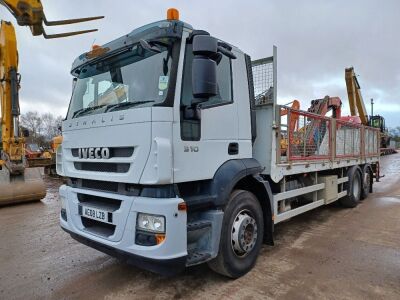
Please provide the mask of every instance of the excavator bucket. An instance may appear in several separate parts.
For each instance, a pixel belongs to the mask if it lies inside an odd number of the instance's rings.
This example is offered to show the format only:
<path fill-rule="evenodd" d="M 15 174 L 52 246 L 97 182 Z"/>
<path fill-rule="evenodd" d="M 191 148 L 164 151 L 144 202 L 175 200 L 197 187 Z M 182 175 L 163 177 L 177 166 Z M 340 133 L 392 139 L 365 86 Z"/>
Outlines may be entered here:
<path fill-rule="evenodd" d="M 20 203 L 25 202 L 29 202 L 38 201 L 42 199 L 46 196 L 46 189 L 42 178 L 39 169 L 35 168 L 26 168 L 23 175 L 17 175 L 13 176 L 8 172 L 7 168 L 3 167 L 0 171 L 0 206 Z"/>

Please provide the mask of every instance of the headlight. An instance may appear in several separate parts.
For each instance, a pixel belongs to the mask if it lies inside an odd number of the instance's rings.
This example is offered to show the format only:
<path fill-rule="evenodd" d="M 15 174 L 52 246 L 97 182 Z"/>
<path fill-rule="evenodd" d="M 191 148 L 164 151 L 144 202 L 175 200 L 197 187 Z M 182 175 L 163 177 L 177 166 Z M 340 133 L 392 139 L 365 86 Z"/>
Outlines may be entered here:
<path fill-rule="evenodd" d="M 148 214 L 144 213 L 138 213 L 137 218 L 137 229 L 138 229 L 149 232 L 158 233 L 165 233 L 165 218 L 164 216 Z"/>

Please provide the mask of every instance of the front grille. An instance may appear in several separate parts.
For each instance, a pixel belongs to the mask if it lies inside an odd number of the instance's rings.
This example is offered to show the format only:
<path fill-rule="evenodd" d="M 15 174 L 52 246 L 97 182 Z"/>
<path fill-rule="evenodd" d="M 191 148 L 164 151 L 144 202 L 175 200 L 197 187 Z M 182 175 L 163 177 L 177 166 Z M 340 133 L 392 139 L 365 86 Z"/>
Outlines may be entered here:
<path fill-rule="evenodd" d="M 99 190 L 113 192 L 118 192 L 118 183 L 116 182 L 99 181 L 93 180 L 82 179 L 81 182 L 81 187 L 95 190 Z"/>
<path fill-rule="evenodd" d="M 139 196 L 142 190 L 142 187 L 136 184 L 129 184 L 116 182 L 104 181 L 92 180 L 88 179 L 72 178 L 67 178 L 67 185 L 73 188 L 83 189 L 87 189 L 106 192 L 117 193 L 121 195 L 134 196 Z"/>
<path fill-rule="evenodd" d="M 86 206 L 100 209 L 108 211 L 111 218 L 109 216 L 109 222 L 112 222 L 112 213 L 119 209 L 121 206 L 122 202 L 121 200 L 102 197 L 91 195 L 79 193 L 77 195 L 80 204 Z M 88 218 L 84 216 L 81 216 L 82 225 L 85 227 L 85 230 L 91 233 L 105 237 L 110 237 L 115 233 L 116 225 L 106 223 Z M 80 215 L 81 213 L 81 207 L 80 210 Z"/>
<path fill-rule="evenodd" d="M 79 193 L 77 194 L 79 202 L 83 204 L 95 207 L 106 209 L 109 211 L 114 211 L 120 208 L 121 204 L 121 200 L 103 197 L 86 194 Z"/>
<path fill-rule="evenodd" d="M 134 151 L 134 147 L 112 147 L 114 148 L 109 148 L 110 150 L 110 158 L 123 157 L 130 157 L 132 156 Z M 79 150 L 78 148 L 74 148 L 70 150 L 73 157 L 79 157 Z"/>
<path fill-rule="evenodd" d="M 105 223 L 91 219 L 85 217 L 81 217 L 83 226 L 85 227 L 85 230 L 89 232 L 94 234 L 99 235 L 106 237 L 109 237 L 113 235 L 115 231 L 116 226 L 114 225 Z"/>
<path fill-rule="evenodd" d="M 74 165 L 75 169 L 82 171 L 103 172 L 122 173 L 126 173 L 129 171 L 130 165 L 129 163 L 116 163 L 84 162 L 74 162 Z"/>

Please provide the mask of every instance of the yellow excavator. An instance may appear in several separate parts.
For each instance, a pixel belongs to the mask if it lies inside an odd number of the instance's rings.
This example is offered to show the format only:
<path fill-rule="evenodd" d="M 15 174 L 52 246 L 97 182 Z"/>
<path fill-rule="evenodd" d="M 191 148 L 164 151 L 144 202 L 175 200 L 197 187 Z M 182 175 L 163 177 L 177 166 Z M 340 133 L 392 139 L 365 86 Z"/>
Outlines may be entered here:
<path fill-rule="evenodd" d="M 19 117 L 20 113 L 19 102 L 20 74 L 18 72 L 18 56 L 16 36 L 14 28 L 11 22 L 1 21 L 0 34 L 0 100 L 1 108 L 0 151 L 0 206 L 15 203 L 30 201 L 37 201 L 45 197 L 46 193 L 45 186 L 40 173 L 38 169 L 31 169 L 27 168 L 25 156 L 25 138 L 28 134 L 20 129 L 19 122 Z M 79 31 L 56 34 L 48 34 L 45 32 L 44 25 L 49 26 L 62 25 L 89 21 L 99 19 L 104 17 L 96 17 L 66 20 L 56 21 L 48 21 L 45 16 L 42 4 L 39 0 L 26 0 L 22 1 L 14 0 L 0 0 L 0 6 L 6 7 L 17 20 L 18 25 L 23 26 L 29 26 L 34 36 L 43 35 L 45 39 L 71 36 L 96 31 L 97 29 Z"/>
<path fill-rule="evenodd" d="M 384 149 L 388 147 L 390 141 L 390 137 L 387 129 L 385 126 L 385 120 L 382 116 L 378 115 L 374 115 L 368 116 L 363 99 L 361 92 L 361 88 L 356 75 L 353 67 L 345 68 L 345 77 L 348 97 L 349 101 L 351 116 L 355 117 L 359 117 L 358 123 L 368 126 L 374 127 L 380 130 L 381 143 L 380 144 L 381 149 Z"/>
<path fill-rule="evenodd" d="M 351 116 L 357 116 L 361 119 L 358 121 L 367 127 L 369 122 L 368 116 L 363 99 L 361 92 L 361 88 L 356 75 L 353 67 L 345 68 L 345 78 L 348 97 L 350 109 Z"/>

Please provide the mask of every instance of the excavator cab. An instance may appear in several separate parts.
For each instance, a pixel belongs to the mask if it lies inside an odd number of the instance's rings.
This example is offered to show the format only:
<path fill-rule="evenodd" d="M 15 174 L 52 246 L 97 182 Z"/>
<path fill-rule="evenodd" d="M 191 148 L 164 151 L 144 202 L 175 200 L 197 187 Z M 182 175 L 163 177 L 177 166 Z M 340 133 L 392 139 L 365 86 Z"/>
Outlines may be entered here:
<path fill-rule="evenodd" d="M 376 116 L 371 116 L 369 122 L 369 126 L 380 129 L 382 133 L 383 132 L 384 132 L 386 128 L 385 125 L 385 121 L 383 117 L 379 115 L 374 115 Z"/>
<path fill-rule="evenodd" d="M 386 127 L 385 123 L 385 119 L 382 116 L 378 115 L 373 115 L 375 116 L 370 116 L 369 123 L 368 125 L 375 128 L 379 129 L 381 134 L 381 148 L 386 148 L 389 146 L 390 142 L 390 138 L 388 130 Z"/>

